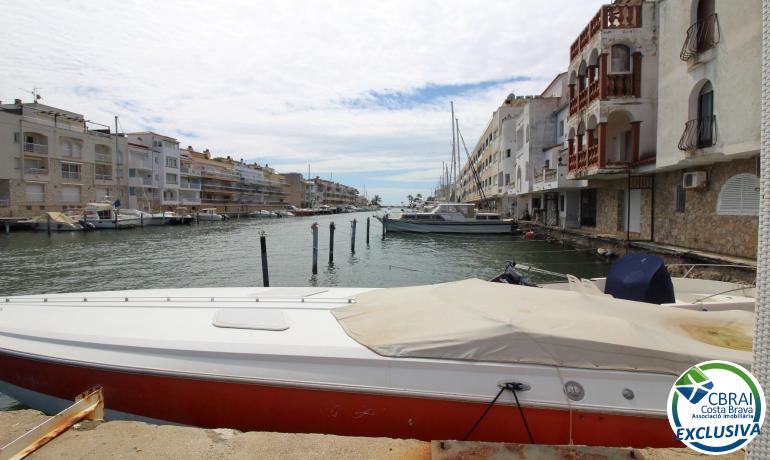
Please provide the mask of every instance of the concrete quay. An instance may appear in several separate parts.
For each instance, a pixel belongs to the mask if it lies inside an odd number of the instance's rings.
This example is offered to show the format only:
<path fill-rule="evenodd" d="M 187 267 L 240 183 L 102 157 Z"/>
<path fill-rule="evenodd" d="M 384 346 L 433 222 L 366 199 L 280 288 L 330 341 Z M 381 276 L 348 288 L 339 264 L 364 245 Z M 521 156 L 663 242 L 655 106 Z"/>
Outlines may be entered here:
<path fill-rule="evenodd" d="M 222 459 L 388 459 L 420 460 L 435 459 L 528 459 L 571 458 L 657 460 L 684 460 L 709 458 L 686 449 L 613 449 L 505 444 L 449 441 L 426 442 L 413 440 L 334 436 L 330 435 L 256 432 L 243 432 L 227 429 L 206 429 L 168 425 L 154 425 L 140 422 L 120 421 L 99 422 L 83 421 L 58 436 L 27 457 L 31 460 L 52 459 Z M 0 411 L 0 446 L 7 444 L 46 419 L 44 414 L 34 410 Z M 743 451 L 719 458 L 727 460 L 744 459 Z"/>

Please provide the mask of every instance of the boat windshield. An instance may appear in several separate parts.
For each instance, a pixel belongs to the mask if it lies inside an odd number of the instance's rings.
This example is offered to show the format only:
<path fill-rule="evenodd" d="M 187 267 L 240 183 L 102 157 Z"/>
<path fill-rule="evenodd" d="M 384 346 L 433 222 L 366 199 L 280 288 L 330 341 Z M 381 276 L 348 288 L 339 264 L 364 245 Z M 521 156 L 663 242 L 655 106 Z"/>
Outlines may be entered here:
<path fill-rule="evenodd" d="M 462 215 L 467 218 L 474 218 L 474 205 L 454 204 L 441 204 L 434 209 L 431 213 L 458 213 Z"/>

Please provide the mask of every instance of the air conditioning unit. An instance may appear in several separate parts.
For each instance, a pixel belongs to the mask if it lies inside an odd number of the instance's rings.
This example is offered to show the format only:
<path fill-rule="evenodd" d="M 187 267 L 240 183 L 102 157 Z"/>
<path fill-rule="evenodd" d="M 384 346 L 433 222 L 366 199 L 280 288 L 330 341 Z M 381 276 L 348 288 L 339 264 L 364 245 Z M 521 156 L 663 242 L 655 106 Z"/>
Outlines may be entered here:
<path fill-rule="evenodd" d="M 682 185 L 684 189 L 695 189 L 704 188 L 707 184 L 707 173 L 704 171 L 696 171 L 694 172 L 685 172 L 683 175 L 683 180 Z"/>

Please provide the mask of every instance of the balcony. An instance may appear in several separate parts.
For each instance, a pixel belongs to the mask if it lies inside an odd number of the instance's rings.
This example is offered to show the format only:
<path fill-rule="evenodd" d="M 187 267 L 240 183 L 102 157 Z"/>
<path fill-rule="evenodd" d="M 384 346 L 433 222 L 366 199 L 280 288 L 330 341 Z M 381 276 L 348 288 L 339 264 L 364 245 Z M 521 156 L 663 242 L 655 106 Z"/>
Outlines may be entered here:
<path fill-rule="evenodd" d="M 62 171 L 62 178 L 68 180 L 80 180 L 81 176 L 80 172 L 70 171 Z"/>
<path fill-rule="evenodd" d="M 99 153 L 95 153 L 95 161 L 97 162 L 108 163 L 112 164 L 112 156 L 108 154 Z"/>
<path fill-rule="evenodd" d="M 197 190 L 201 190 L 201 183 L 199 182 L 194 182 L 184 181 L 184 180 L 180 182 L 180 188 L 187 189 Z"/>
<path fill-rule="evenodd" d="M 623 73 L 613 73 L 598 77 L 589 82 L 587 86 L 577 90 L 571 89 L 571 94 L 569 111 L 569 115 L 572 116 L 586 109 L 594 100 L 607 100 L 611 98 L 630 97 L 641 97 L 641 57 L 637 55 L 634 58 L 634 64 L 631 72 Z"/>
<path fill-rule="evenodd" d="M 112 175 L 110 174 L 99 173 L 95 173 L 95 180 L 100 181 L 112 181 Z"/>
<path fill-rule="evenodd" d="M 692 24 L 688 29 L 685 40 L 680 53 L 680 59 L 684 61 L 688 61 L 693 57 L 709 49 L 714 48 L 720 39 L 718 19 L 716 14 L 712 14 Z"/>
<path fill-rule="evenodd" d="M 595 35 L 602 30 L 639 28 L 642 24 L 642 5 L 626 5 L 614 4 L 602 6 L 570 47 L 570 59 L 575 59 L 588 44 Z"/>
<path fill-rule="evenodd" d="M 48 174 L 48 169 L 44 168 L 26 167 L 24 170 L 24 174 L 27 175 L 34 175 L 38 176 L 43 175 L 47 176 Z"/>
<path fill-rule="evenodd" d="M 180 172 L 183 174 L 191 176 L 200 176 L 201 172 L 192 168 L 188 166 L 182 165 L 180 168 Z"/>
<path fill-rule="evenodd" d="M 678 144 L 679 150 L 690 152 L 700 149 L 711 147 L 716 144 L 716 118 L 714 114 L 711 116 L 698 118 L 690 120 L 686 123 L 684 131 Z"/>
<path fill-rule="evenodd" d="M 23 142 L 23 148 L 24 152 L 43 155 L 48 155 L 48 144 L 42 144 L 27 142 Z"/>

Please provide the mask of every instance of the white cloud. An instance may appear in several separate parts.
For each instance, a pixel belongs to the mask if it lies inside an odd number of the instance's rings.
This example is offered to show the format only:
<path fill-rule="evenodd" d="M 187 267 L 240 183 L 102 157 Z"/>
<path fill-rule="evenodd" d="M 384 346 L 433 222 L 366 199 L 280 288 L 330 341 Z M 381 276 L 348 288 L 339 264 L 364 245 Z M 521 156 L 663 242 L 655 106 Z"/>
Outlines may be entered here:
<path fill-rule="evenodd" d="M 382 171 L 385 178 L 393 170 L 437 169 L 449 156 L 450 129 L 447 97 L 406 110 L 390 110 L 374 107 L 357 110 L 346 109 L 341 101 L 359 98 L 371 91 L 410 91 L 430 84 L 451 85 L 526 76 L 532 79 L 454 97 L 467 143 L 473 144 L 492 113 L 508 92 L 539 93 L 555 74 L 567 67 L 569 45 L 599 7 L 600 1 L 418 1 L 362 2 L 244 1 L 200 2 L 128 0 L 117 3 L 0 0 L 0 39 L 5 45 L 0 57 L 0 99 L 7 101 L 24 95 L 18 88 L 40 87 L 45 103 L 84 114 L 87 118 L 108 124 L 117 113 L 125 130 L 153 129 L 179 137 L 183 144 L 291 168 L 311 162 L 315 171 Z M 194 137 L 180 136 L 178 132 L 194 133 Z"/>

